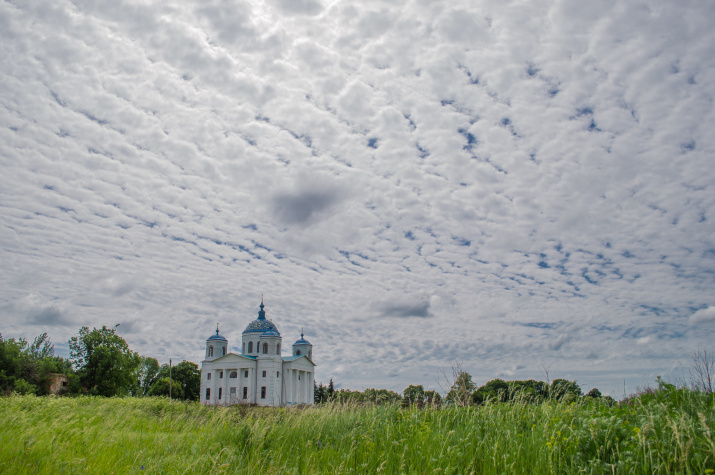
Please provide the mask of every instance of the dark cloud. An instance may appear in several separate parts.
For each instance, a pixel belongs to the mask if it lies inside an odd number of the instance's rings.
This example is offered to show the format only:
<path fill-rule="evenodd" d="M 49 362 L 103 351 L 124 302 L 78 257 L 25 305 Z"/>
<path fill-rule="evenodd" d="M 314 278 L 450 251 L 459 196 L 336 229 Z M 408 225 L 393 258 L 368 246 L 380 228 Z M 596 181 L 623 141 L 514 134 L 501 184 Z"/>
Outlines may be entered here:
<path fill-rule="evenodd" d="M 430 318 L 434 316 L 431 311 L 429 299 L 420 301 L 419 298 L 417 302 L 411 303 L 397 303 L 387 302 L 377 305 L 381 317 L 386 317 L 407 318 L 411 317 L 424 318 Z"/>
<path fill-rule="evenodd" d="M 306 15 L 313 16 L 319 14 L 323 8 L 321 2 L 314 0 L 273 0 L 273 3 L 284 13 L 295 15 Z"/>
<path fill-rule="evenodd" d="M 306 224 L 318 218 L 320 214 L 334 206 L 336 204 L 338 196 L 334 191 L 304 191 L 306 192 L 291 194 L 279 194 L 273 198 L 273 207 L 277 218 L 282 222 L 286 224 Z"/>

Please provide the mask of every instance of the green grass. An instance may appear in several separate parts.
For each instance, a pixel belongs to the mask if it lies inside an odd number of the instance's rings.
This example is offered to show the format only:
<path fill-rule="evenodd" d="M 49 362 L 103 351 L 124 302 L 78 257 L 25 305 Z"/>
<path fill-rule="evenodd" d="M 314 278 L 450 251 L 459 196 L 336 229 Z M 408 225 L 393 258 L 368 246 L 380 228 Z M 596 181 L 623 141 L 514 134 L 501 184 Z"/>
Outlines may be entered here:
<path fill-rule="evenodd" d="M 495 404 L 476 407 L 432 409 L 404 409 L 394 406 L 365 407 L 332 405 L 304 409 L 232 408 L 208 408 L 192 403 L 172 403 L 160 398 L 54 398 L 27 396 L 0 397 L 0 473 L 378 473 L 615 473 L 715 473 L 715 447 L 712 434 L 715 424 L 715 405 L 712 395 L 676 391 L 672 394 L 642 398 L 625 405 L 611 407 L 596 403 Z"/>

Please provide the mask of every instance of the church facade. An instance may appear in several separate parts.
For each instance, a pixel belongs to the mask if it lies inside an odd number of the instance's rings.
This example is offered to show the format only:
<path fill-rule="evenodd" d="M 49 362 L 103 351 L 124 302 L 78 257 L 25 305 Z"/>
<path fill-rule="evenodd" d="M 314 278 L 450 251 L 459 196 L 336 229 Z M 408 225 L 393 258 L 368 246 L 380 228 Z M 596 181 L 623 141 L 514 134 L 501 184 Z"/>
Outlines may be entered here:
<path fill-rule="evenodd" d="M 256 404 L 262 406 L 280 406 L 300 404 L 314 404 L 314 368 L 312 346 L 305 338 L 301 330 L 301 338 L 292 344 L 292 356 L 282 356 L 282 338 L 273 322 L 266 319 L 263 301 L 261 303 L 258 318 L 249 323 L 242 335 L 242 354 L 228 352 L 228 340 L 219 333 L 218 326 L 215 334 L 206 339 L 206 352 L 201 369 L 201 387 L 200 400 L 205 405 Z"/>

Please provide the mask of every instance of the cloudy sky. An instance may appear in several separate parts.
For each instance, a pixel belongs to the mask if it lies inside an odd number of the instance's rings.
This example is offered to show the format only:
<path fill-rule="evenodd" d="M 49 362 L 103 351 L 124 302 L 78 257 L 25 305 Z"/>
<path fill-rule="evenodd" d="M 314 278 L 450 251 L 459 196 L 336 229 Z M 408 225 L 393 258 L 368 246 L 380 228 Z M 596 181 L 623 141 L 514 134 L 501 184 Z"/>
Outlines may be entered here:
<path fill-rule="evenodd" d="M 0 15 L 0 330 L 5 338 L 50 333 L 59 353 L 67 355 L 67 340 L 82 326 L 120 325 L 120 334 L 142 355 L 199 362 L 217 322 L 237 352 L 244 327 L 255 318 L 262 297 L 288 348 L 303 329 L 314 347 L 318 383 L 333 378 L 339 387 L 403 389 L 413 383 L 436 389 L 439 371 L 460 363 L 479 385 L 493 378 L 522 379 L 569 378 L 618 397 L 663 375 L 675 377 L 687 370 L 694 349 L 713 349 L 715 322 L 715 3 L 703 1 L 432 1 L 256 0 L 194 1 L 1 0 Z"/>

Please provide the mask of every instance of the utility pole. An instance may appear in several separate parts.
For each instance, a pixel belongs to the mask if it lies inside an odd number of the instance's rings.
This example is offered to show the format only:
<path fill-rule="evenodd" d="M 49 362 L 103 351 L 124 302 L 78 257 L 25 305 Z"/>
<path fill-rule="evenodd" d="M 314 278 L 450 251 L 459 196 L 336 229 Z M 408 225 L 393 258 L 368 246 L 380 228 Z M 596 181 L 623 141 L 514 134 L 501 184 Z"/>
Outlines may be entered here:
<path fill-rule="evenodd" d="M 172 380 L 171 375 L 172 361 L 170 357 L 170 372 L 169 376 L 170 376 L 170 400 L 171 402 L 172 392 Z"/>

